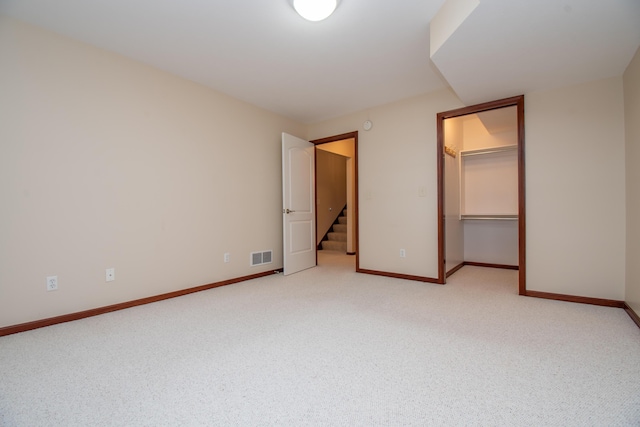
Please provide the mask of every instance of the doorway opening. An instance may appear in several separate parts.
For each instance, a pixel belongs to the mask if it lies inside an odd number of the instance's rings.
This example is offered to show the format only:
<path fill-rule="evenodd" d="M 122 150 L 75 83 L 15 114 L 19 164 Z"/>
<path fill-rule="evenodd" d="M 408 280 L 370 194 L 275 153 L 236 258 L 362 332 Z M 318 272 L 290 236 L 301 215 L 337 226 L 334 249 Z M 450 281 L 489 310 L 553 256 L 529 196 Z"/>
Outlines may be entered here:
<path fill-rule="evenodd" d="M 465 265 L 475 265 L 518 269 L 518 291 L 520 295 L 526 295 L 525 218 L 524 106 L 524 95 L 509 98 L 444 112 L 437 114 L 438 202 L 438 283 L 445 284 L 447 277 Z M 454 248 L 465 233 L 481 236 L 496 232 L 502 235 L 498 238 L 494 237 L 499 254 L 497 259 L 508 260 L 501 262 L 476 262 L 472 259 L 465 259 L 466 249 Z M 505 133 L 499 137 L 493 135 L 484 147 L 478 140 L 467 143 L 450 143 L 457 130 L 463 129 L 465 125 L 459 120 L 465 120 L 468 127 L 479 121 L 485 129 L 496 129 L 495 133 Z M 480 245 L 480 250 L 488 246 Z"/>
<path fill-rule="evenodd" d="M 347 133 L 310 141 L 315 146 L 316 154 L 316 181 L 316 229 L 317 240 L 320 245 L 321 238 L 326 234 L 327 230 L 346 206 L 346 254 L 355 255 L 356 271 L 359 271 L 358 228 L 358 131 Z M 344 198 L 344 204 L 340 206 L 334 206 L 327 199 L 331 196 L 323 189 L 318 188 L 318 180 L 319 174 L 325 174 L 329 171 L 322 171 L 318 165 L 318 154 L 320 150 L 328 156 L 340 156 L 345 162 L 344 174 L 346 183 Z M 340 164 L 339 158 L 336 164 Z"/>

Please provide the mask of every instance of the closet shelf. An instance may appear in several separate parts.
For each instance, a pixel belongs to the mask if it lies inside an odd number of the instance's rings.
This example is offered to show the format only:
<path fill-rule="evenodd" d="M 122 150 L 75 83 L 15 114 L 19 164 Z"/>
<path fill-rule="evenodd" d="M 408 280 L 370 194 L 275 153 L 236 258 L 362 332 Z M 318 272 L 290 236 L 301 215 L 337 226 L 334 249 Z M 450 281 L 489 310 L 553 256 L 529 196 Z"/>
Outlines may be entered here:
<path fill-rule="evenodd" d="M 517 149 L 519 147 L 516 145 L 509 145 L 505 146 L 499 146 L 487 148 L 471 150 L 460 151 L 460 156 L 463 157 L 481 155 L 486 155 L 495 154 L 512 151 Z"/>
<path fill-rule="evenodd" d="M 461 220 L 518 220 L 518 214 L 485 214 L 481 215 L 477 214 L 461 214 L 460 217 Z"/>

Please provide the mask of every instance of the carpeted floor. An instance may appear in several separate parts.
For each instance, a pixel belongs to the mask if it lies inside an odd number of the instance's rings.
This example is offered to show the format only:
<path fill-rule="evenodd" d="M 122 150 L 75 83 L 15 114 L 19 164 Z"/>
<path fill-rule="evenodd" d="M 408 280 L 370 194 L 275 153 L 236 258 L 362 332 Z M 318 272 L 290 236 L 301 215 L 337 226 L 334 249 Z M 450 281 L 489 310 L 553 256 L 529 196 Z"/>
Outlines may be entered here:
<path fill-rule="evenodd" d="M 0 338 L 0 426 L 324 426 L 473 425 L 510 426 L 640 426 L 640 331 L 623 310 L 517 296 L 517 272 L 467 266 L 451 277 L 445 286 L 354 273 L 354 257 L 320 251 L 318 267 L 289 276 L 275 275 L 135 308 Z"/>

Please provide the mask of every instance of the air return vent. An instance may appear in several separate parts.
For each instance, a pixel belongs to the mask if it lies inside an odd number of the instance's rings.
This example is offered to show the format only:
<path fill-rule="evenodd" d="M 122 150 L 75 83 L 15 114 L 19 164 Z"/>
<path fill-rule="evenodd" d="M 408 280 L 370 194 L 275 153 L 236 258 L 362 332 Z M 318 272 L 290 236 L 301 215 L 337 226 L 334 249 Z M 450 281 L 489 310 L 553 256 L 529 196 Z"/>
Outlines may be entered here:
<path fill-rule="evenodd" d="M 272 263 L 272 250 L 267 250 L 269 251 L 253 252 L 250 255 L 250 265 L 255 266 Z"/>

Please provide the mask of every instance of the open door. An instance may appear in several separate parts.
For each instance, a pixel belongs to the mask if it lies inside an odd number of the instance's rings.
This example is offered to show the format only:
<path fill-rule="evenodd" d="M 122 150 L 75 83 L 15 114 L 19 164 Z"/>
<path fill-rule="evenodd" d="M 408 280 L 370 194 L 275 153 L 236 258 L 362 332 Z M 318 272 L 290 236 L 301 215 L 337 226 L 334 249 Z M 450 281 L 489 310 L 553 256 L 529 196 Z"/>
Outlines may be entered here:
<path fill-rule="evenodd" d="M 283 194 L 283 264 L 285 276 L 312 267 L 316 265 L 315 187 L 315 146 L 309 142 L 283 132 L 282 136 Z"/>

